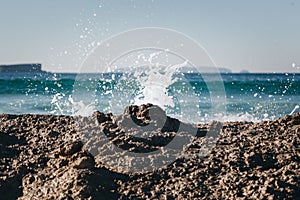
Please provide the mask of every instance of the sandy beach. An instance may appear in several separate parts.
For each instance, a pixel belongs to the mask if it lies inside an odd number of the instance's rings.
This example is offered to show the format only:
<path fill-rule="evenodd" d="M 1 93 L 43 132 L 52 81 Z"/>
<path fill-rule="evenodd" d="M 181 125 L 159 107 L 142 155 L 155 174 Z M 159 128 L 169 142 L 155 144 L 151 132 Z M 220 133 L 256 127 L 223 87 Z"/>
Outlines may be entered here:
<path fill-rule="evenodd" d="M 189 156 L 178 158 L 168 165 L 154 171 L 135 173 L 119 171 L 106 163 L 106 159 L 100 159 L 95 155 L 105 148 L 104 137 L 125 151 L 140 152 L 152 151 L 170 143 L 177 133 L 179 121 L 168 117 L 162 128 L 155 130 L 156 135 L 143 139 L 130 135 L 131 129 L 125 130 L 121 127 L 130 119 L 140 126 L 145 126 L 151 124 L 151 120 L 148 115 L 152 105 L 142 107 L 132 106 L 127 108 L 122 116 L 117 116 L 96 112 L 92 116 L 86 117 L 57 116 L 53 115 L 14 115 L 4 114 L 0 115 L 0 199 L 296 199 L 300 197 L 300 167 L 299 163 L 300 153 L 299 145 L 300 141 L 300 113 L 275 120 L 256 123 L 250 122 L 227 122 L 222 124 L 221 130 L 217 143 L 207 155 L 200 157 L 198 153 L 206 134 L 214 124 L 204 124 L 196 126 L 197 132 L 186 152 Z"/>

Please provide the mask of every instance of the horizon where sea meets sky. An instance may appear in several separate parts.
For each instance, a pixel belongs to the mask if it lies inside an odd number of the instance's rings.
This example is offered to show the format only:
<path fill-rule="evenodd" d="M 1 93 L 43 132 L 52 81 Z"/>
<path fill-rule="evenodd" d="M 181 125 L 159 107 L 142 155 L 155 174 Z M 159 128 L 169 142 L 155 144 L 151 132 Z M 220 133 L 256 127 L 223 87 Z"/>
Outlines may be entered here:
<path fill-rule="evenodd" d="M 0 64 L 26 63 L 38 62 L 43 64 L 44 70 L 55 72 L 77 72 L 83 60 L 92 49 L 92 45 L 121 32 L 136 28 L 149 27 L 158 27 L 172 29 L 190 36 L 205 48 L 217 66 L 228 68 L 235 72 L 246 70 L 252 72 L 299 72 L 300 54 L 300 42 L 298 38 L 300 34 L 300 2 L 296 1 L 189 1 L 155 1 L 81 1 L 77 0 L 51 1 L 29 0 L 25 1 L 15 0 L 2 0 L 0 8 L 0 24 L 1 30 L 0 45 Z"/>

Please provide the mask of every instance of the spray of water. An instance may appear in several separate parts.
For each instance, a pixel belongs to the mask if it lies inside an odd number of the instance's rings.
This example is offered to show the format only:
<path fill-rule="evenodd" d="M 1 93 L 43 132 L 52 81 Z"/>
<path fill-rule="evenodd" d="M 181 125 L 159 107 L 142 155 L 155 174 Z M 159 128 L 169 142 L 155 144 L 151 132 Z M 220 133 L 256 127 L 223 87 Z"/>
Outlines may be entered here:
<path fill-rule="evenodd" d="M 186 66 L 188 62 L 186 61 L 180 64 L 170 65 L 166 67 L 158 63 L 154 63 L 154 58 L 163 52 L 155 52 L 150 54 L 148 59 L 145 60 L 149 62 L 149 68 L 145 71 L 135 71 L 134 76 L 139 83 L 141 87 L 141 91 L 134 99 L 134 104 L 138 105 L 150 103 L 157 105 L 164 109 L 166 106 L 173 107 L 175 106 L 173 97 L 168 94 L 167 87 L 171 85 L 176 82 L 179 78 L 174 77 L 174 74 L 179 72 L 179 68 Z M 139 53 L 138 58 L 143 57 L 141 58 L 145 59 L 145 55 Z"/>
<path fill-rule="evenodd" d="M 133 30 L 116 35 L 103 42 L 94 50 L 91 53 L 82 65 L 82 70 L 87 71 L 96 71 L 102 73 L 104 77 L 98 77 L 98 81 L 91 81 L 88 89 L 83 94 L 82 89 L 84 86 L 80 77 L 77 77 L 74 86 L 73 99 L 75 103 L 81 100 L 90 104 L 96 101 L 101 105 L 108 103 L 107 111 L 117 115 L 123 112 L 124 108 L 132 104 L 152 103 L 158 105 L 166 111 L 166 113 L 162 112 L 156 113 L 149 112 L 149 118 L 160 122 L 154 127 L 163 128 L 170 108 L 177 109 L 179 115 L 178 119 L 190 122 L 194 122 L 200 120 L 199 97 L 194 91 L 192 85 L 187 81 L 183 81 L 184 75 L 179 69 L 188 65 L 195 69 L 191 70 L 200 73 L 203 80 L 207 85 L 206 89 L 208 94 L 209 104 L 208 108 L 210 117 L 212 113 L 219 113 L 224 111 L 225 92 L 223 83 L 218 72 L 214 67 L 210 68 L 210 72 L 214 73 L 214 83 L 210 82 L 211 76 L 202 75 L 202 71 L 198 66 L 214 66 L 214 64 L 204 49 L 192 39 L 180 33 L 170 30 L 158 28 L 144 28 Z M 186 123 L 179 123 L 178 132 L 168 145 L 148 153 L 126 151 L 116 146 L 104 136 L 101 141 L 106 144 L 110 152 L 104 151 L 97 152 L 97 156 L 101 157 L 101 161 L 119 170 L 132 171 L 132 172 L 151 171 L 159 168 L 172 162 L 178 157 L 182 155 L 186 145 L 191 141 L 189 139 L 197 134 L 197 128 Z M 123 115 L 115 122 L 122 124 L 124 118 L 126 122 L 121 130 L 137 130 L 126 134 L 144 133 L 143 130 L 151 127 L 138 125 L 131 119 Z M 203 155 L 209 152 L 216 142 L 220 129 L 216 128 L 208 131 L 206 136 L 211 139 L 205 142 L 207 147 Z M 179 136 L 185 133 L 187 135 L 186 140 Z M 97 139 L 98 137 L 86 138 L 90 141 Z M 159 155 L 159 160 L 152 159 Z M 153 163 L 148 164 L 150 159 Z M 86 144 L 88 149 L 90 143 Z M 120 78 L 118 73 L 122 73 Z"/>
<path fill-rule="evenodd" d="M 297 104 L 294 109 L 293 109 L 289 115 L 293 115 L 296 111 L 296 110 L 300 108 L 299 104 L 298 106 Z"/>
<path fill-rule="evenodd" d="M 73 115 L 90 116 L 95 110 L 95 108 L 94 103 L 86 104 L 81 100 L 79 101 L 74 101 L 74 100 L 71 95 L 67 96 L 63 93 L 58 93 L 54 95 L 51 101 L 52 109 L 51 114 L 64 115 Z"/>

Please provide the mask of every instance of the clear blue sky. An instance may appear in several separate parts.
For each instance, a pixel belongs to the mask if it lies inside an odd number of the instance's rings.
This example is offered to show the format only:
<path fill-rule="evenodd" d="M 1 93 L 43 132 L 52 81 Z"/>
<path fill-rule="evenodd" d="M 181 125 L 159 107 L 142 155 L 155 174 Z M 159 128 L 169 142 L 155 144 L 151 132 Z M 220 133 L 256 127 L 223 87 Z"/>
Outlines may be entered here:
<path fill-rule="evenodd" d="M 99 1 L 91 0 L 87 1 L 79 0 L 0 0 L 0 64 L 5 64 L 25 62 L 42 62 L 45 70 L 65 72 L 76 71 L 86 53 L 90 49 L 89 45 L 93 42 L 100 42 L 110 36 L 133 28 L 154 26 L 173 29 L 188 35 L 204 46 L 217 65 L 229 68 L 237 72 L 244 69 L 254 72 L 300 72 L 300 69 L 292 68 L 292 63 L 300 64 L 300 1 L 292 0 L 275 0 L 263 1 L 259 0 L 243 1 L 216 1 L 212 0 L 202 1 L 178 1 L 170 0 L 138 1 L 116 0 Z"/>

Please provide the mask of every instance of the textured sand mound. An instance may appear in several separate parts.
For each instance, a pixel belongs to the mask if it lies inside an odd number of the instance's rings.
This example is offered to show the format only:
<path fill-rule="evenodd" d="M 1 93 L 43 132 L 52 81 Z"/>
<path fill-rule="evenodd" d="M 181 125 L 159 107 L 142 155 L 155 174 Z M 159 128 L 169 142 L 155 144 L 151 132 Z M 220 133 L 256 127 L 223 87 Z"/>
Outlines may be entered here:
<path fill-rule="evenodd" d="M 116 117 L 112 115 L 96 112 L 90 117 L 53 116 L 41 115 L 0 115 L 0 189 L 1 199 L 30 199 L 34 197 L 40 199 L 125 199 L 132 198 L 190 199 L 194 198 L 213 199 L 247 199 L 251 198 L 288 199 L 295 199 L 300 196 L 299 170 L 300 113 L 277 120 L 257 123 L 245 122 L 232 122 L 223 124 L 218 140 L 211 153 L 204 157 L 199 156 L 200 149 L 208 131 L 221 125 L 217 123 L 195 126 L 182 123 L 175 119 L 166 116 L 159 107 L 148 104 L 140 106 L 131 106 L 125 109 L 124 114 Z M 127 152 L 143 153 L 152 152 L 171 143 L 174 137 L 179 135 L 180 139 L 190 142 L 185 153 L 185 157 L 179 158 L 168 165 L 155 171 L 140 173 L 130 173 L 116 170 L 113 166 L 120 164 L 109 156 L 107 143 L 112 143 L 117 147 Z M 145 128 L 143 137 L 139 137 L 141 133 L 132 126 L 131 122 Z M 159 159 L 160 154 L 151 159 Z"/>

